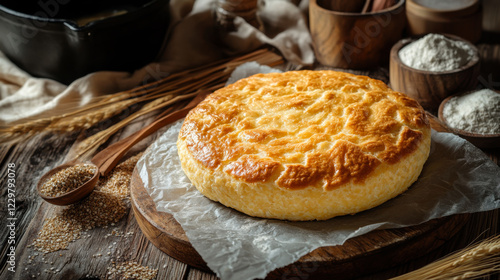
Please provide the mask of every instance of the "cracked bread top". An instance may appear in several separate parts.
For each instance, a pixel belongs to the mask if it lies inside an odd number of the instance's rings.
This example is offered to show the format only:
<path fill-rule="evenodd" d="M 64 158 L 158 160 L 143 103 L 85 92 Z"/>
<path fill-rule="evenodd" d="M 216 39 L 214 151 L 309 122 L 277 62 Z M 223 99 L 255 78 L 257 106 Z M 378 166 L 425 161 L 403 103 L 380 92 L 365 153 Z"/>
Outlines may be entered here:
<path fill-rule="evenodd" d="M 296 189 L 311 187 L 321 187 L 326 190 L 337 188 L 350 181 L 361 182 L 380 164 L 394 164 L 415 151 L 424 137 L 430 137 L 430 126 L 424 110 L 416 101 L 401 93 L 393 91 L 381 81 L 362 76 L 333 71 L 293 71 L 282 73 L 258 74 L 238 81 L 213 93 L 188 114 L 178 137 L 184 141 L 193 158 L 207 168 L 214 170 L 219 169 L 236 179 L 248 183 L 274 181 L 279 188 Z"/>

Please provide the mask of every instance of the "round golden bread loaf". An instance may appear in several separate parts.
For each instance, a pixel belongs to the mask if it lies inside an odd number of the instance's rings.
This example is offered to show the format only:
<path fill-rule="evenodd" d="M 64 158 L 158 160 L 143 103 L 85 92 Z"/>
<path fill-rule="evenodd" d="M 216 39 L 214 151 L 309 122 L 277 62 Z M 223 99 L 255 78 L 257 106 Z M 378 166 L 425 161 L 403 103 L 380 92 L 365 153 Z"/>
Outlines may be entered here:
<path fill-rule="evenodd" d="M 178 152 L 184 172 L 198 190 L 208 198 L 255 217 L 272 218 L 297 221 L 328 219 L 340 215 L 352 214 L 375 207 L 405 191 L 418 177 L 429 154 L 431 138 L 430 126 L 424 110 L 416 101 L 401 93 L 393 91 L 382 82 L 368 77 L 333 71 L 293 71 L 282 73 L 258 74 L 238 81 L 211 94 L 186 116 L 177 141 Z"/>

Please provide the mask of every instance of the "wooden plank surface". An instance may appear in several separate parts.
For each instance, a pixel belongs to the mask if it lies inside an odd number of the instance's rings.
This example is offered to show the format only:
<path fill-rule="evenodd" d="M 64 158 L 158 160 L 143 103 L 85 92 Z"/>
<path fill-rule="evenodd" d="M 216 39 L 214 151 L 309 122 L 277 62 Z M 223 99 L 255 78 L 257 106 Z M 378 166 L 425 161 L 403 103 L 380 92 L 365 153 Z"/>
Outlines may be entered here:
<path fill-rule="evenodd" d="M 59 211 L 58 207 L 42 201 L 36 194 L 36 183 L 43 173 L 62 163 L 72 155 L 76 143 L 82 140 L 83 134 L 54 135 L 44 134 L 14 145 L 0 144 L 0 184 L 2 192 L 0 203 L 0 216 L 3 222 L 0 228 L 1 250 L 1 262 L 0 279 L 114 279 L 106 273 L 114 262 L 133 261 L 158 270 L 157 279 L 189 279 L 212 280 L 217 279 L 214 275 L 189 266 L 170 257 L 154 246 L 141 232 L 132 211 L 128 208 L 126 214 L 116 225 L 105 228 L 98 227 L 85 233 L 83 238 L 77 240 L 69 245 L 68 249 L 47 254 L 37 253 L 30 245 L 36 237 L 45 220 Z M 451 252 L 464 247 L 474 241 L 498 234 L 498 210 L 483 213 L 473 214 L 465 226 L 452 238 L 436 250 L 412 261 L 359 279 L 385 279 L 411 271 Z M 8 256 L 10 244 L 6 243 L 10 232 L 6 225 L 8 216 L 7 187 L 8 168 L 9 164 L 15 164 L 16 183 L 15 236 L 15 272 L 9 271 Z M 125 137 L 151 120 L 147 118 L 134 123 L 118 133 L 109 142 L 111 143 Z M 484 55 L 491 56 L 492 61 L 500 61 L 499 47 L 485 45 L 479 47 L 484 51 Z M 375 71 L 363 73 L 388 82 L 388 69 L 381 68 Z M 143 150 L 159 134 L 156 134 L 138 144 L 130 154 Z M 495 79 L 498 72 L 486 72 L 481 75 L 491 86 L 500 81 Z M 303 279 L 311 279 L 307 267 L 295 267 Z M 498 150 L 485 150 L 498 165 L 500 153 Z M 114 230 L 131 234 L 124 236 L 116 236 L 106 237 Z M 498 275 L 493 275 L 485 279 L 499 279 Z M 94 127 L 92 131 L 97 131 L 103 127 Z M 291 278 L 286 275 L 281 275 L 283 279 Z M 99 257 L 93 257 L 97 254 L 103 254 Z"/>

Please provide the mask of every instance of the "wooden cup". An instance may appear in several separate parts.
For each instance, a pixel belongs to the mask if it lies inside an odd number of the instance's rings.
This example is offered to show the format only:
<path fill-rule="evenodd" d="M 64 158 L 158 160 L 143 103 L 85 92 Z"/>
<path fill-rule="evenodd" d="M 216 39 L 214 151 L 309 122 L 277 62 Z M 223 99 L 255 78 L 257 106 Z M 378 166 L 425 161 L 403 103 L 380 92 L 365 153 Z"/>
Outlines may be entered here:
<path fill-rule="evenodd" d="M 466 42 L 474 51 L 475 55 L 467 64 L 458 69 L 449 71 L 437 72 L 416 69 L 406 65 L 402 62 L 399 56 L 399 51 L 405 46 L 418 39 L 415 38 L 402 39 L 392 47 L 390 55 L 390 85 L 393 90 L 404 93 L 418 101 L 423 108 L 432 112 L 436 112 L 441 102 L 447 97 L 458 92 L 470 90 L 474 89 L 478 83 L 478 78 L 480 71 L 479 55 L 476 47 L 471 43 L 457 36 L 446 34 L 445 36 L 451 39 Z"/>
<path fill-rule="evenodd" d="M 324 65 L 341 68 L 368 69 L 388 63 L 390 49 L 394 43 L 401 39 L 406 22 L 404 0 L 399 1 L 389 8 L 376 12 L 361 13 L 366 0 L 343 1 L 339 0 L 310 0 L 309 4 L 310 22 L 310 29 L 317 60 Z"/>

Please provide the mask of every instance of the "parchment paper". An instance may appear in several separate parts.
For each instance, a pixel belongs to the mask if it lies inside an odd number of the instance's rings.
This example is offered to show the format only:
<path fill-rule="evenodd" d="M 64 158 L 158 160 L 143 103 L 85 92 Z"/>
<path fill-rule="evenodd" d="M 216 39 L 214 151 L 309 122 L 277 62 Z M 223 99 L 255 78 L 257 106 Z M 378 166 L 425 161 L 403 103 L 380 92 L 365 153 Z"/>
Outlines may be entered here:
<path fill-rule="evenodd" d="M 408 191 L 376 208 L 351 216 L 337 217 L 327 221 L 315 222 L 292 222 L 253 218 L 208 199 L 196 190 L 182 170 L 177 152 L 176 143 L 182 120 L 168 127 L 165 133 L 151 145 L 137 164 L 137 168 L 146 188 L 157 206 L 157 210 L 172 214 L 183 228 L 191 243 L 213 271 L 223 280 L 238 280 L 262 278 L 275 269 L 295 262 L 302 256 L 320 247 L 342 245 L 347 239 L 362 235 L 373 230 L 403 227 L 419 224 L 433 219 L 461 213 L 470 213 L 491 210 L 500 207 L 500 168 L 487 157 L 483 152 L 468 142 L 453 134 L 432 132 L 432 142 L 430 155 L 417 182 L 412 185 Z M 235 69 L 226 84 L 256 73 L 278 72 L 278 70 L 255 63 L 246 63 Z"/>
<path fill-rule="evenodd" d="M 246 279 L 263 278 L 274 269 L 293 263 L 301 257 L 319 247 L 341 245 L 348 239 L 378 229 L 404 227 L 418 224 L 437 218 L 460 213 L 470 213 L 495 209 L 500 206 L 500 168 L 481 151 L 468 142 L 453 134 L 433 132 L 430 156 L 417 182 L 412 185 L 408 191 L 376 208 L 351 216 L 337 217 L 327 221 L 315 222 L 291 222 L 254 218 L 247 216 L 208 199 L 198 192 L 183 173 L 177 153 L 176 142 L 182 119 L 170 126 L 162 136 L 150 146 L 138 163 L 137 168 L 146 188 L 156 204 L 157 210 L 170 213 L 181 224 L 193 246 L 217 275 L 222 279 Z"/>

